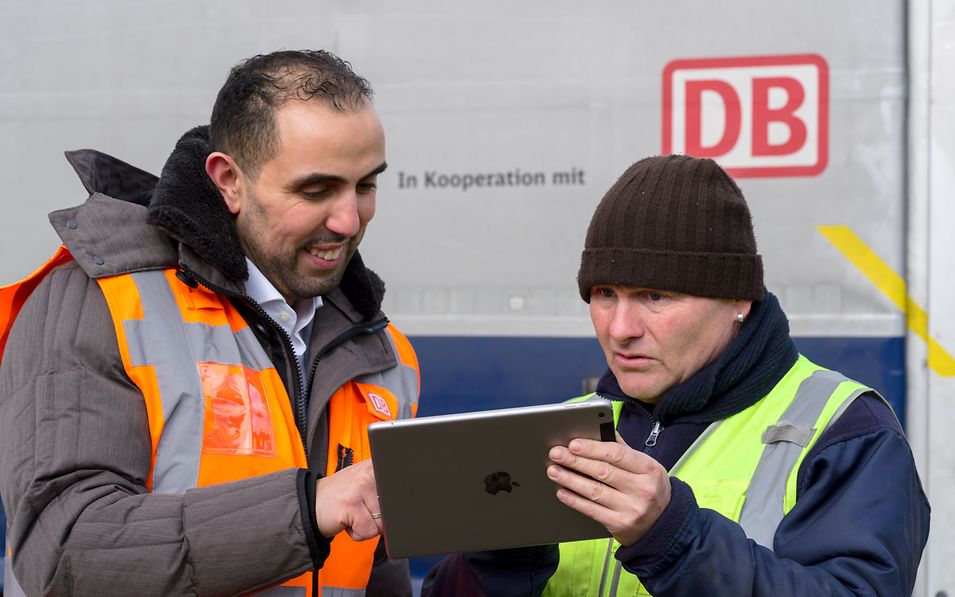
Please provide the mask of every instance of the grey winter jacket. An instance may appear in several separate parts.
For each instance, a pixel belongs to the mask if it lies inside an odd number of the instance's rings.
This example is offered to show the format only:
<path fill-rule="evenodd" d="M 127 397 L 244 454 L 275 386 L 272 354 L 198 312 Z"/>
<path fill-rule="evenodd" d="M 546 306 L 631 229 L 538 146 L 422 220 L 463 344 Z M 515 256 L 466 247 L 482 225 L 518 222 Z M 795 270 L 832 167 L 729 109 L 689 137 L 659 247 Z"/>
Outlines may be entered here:
<path fill-rule="evenodd" d="M 324 355 L 308 385 L 306 445 L 310 472 L 291 469 L 243 481 L 189 490 L 184 495 L 150 494 L 145 486 L 150 464 L 150 439 L 143 397 L 124 371 L 110 314 L 95 278 L 137 271 L 176 267 L 241 298 L 247 273 L 232 221 L 201 165 L 208 150 L 203 127 L 186 133 L 159 178 L 90 149 L 67 155 L 91 196 L 82 206 L 52 213 L 49 219 L 76 261 L 54 270 L 34 292 L 14 323 L 0 369 L 0 492 L 7 512 L 15 575 L 29 595 L 236 595 L 259 589 L 322 565 L 329 541 L 319 535 L 312 519 L 314 478 L 325 470 L 327 434 L 326 404 L 336 389 L 351 378 L 396 367 L 398 360 L 384 332 L 368 323 L 384 319 L 379 309 L 384 285 L 355 255 L 339 288 L 324 297 L 324 306 L 316 312 L 309 354 L 314 354 L 353 327 L 357 334 Z M 305 400 L 297 388 L 297 365 L 290 345 L 250 299 L 234 298 L 283 378 L 292 401 Z M 376 556 L 376 570 L 387 571 L 389 588 L 410 594 L 407 566 L 385 560 Z"/>

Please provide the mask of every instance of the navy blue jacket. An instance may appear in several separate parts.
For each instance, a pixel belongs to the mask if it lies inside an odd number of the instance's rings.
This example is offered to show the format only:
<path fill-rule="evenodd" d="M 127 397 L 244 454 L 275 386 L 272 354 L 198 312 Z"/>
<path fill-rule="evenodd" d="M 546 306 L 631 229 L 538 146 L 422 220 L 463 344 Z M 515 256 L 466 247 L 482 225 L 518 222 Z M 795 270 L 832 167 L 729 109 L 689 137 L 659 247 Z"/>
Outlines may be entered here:
<path fill-rule="evenodd" d="M 638 543 L 618 549 L 616 556 L 628 571 L 637 575 L 653 596 L 680 595 L 873 595 L 900 596 L 912 593 L 919 560 L 928 537 L 930 509 L 921 487 L 909 447 L 891 410 L 880 398 L 865 395 L 856 400 L 815 445 L 799 469 L 796 504 L 777 529 L 772 551 L 748 539 L 740 526 L 712 510 L 698 507 L 690 487 L 675 477 L 671 479 L 672 495 L 670 504 L 649 532 Z M 700 432 L 699 424 L 676 425 L 659 433 L 653 456 L 669 469 Z M 648 436 L 652 421 L 650 415 L 628 418 L 632 439 Z"/>

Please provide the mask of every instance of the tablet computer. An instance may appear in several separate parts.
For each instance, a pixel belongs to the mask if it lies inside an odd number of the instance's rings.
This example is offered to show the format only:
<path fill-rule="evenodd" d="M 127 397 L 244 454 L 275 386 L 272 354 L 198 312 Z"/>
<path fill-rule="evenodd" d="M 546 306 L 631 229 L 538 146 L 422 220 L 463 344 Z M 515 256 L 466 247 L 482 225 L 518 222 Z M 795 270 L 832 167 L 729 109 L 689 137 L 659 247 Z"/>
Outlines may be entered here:
<path fill-rule="evenodd" d="M 555 497 L 557 486 L 546 476 L 549 449 L 577 437 L 614 441 L 613 411 L 607 400 L 594 399 L 582 402 L 504 409 L 373 423 L 368 430 L 387 551 L 392 558 L 518 547 L 606 537 L 611 535 L 602 525 L 566 506 Z"/>

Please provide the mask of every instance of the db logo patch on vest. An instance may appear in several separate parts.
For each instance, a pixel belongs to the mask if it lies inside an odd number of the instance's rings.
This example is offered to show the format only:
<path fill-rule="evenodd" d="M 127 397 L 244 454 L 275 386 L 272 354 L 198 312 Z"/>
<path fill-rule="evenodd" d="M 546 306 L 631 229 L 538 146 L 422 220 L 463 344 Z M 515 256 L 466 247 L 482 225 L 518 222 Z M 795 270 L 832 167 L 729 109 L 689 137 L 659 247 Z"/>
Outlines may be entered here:
<path fill-rule="evenodd" d="M 386 387 L 375 384 L 360 382 L 354 382 L 357 388 L 362 400 L 365 404 L 368 412 L 374 419 L 381 420 L 394 420 L 400 411 L 397 397 Z"/>
<path fill-rule="evenodd" d="M 394 418 L 387 402 L 381 395 L 374 393 L 369 393 L 368 396 L 370 404 L 375 411 L 389 418 Z"/>

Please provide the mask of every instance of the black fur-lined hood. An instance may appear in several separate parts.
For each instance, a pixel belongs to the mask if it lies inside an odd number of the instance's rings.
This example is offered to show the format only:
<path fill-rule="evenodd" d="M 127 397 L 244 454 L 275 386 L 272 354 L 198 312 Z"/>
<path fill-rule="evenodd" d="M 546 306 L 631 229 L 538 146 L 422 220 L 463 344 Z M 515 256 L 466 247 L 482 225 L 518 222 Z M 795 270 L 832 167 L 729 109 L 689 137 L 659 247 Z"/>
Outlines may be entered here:
<path fill-rule="evenodd" d="M 67 151 L 67 157 L 93 198 L 102 195 L 147 207 L 146 221 L 186 247 L 225 277 L 237 283 L 244 282 L 248 277 L 245 255 L 238 238 L 233 216 L 205 171 L 205 161 L 211 150 L 208 139 L 208 126 L 198 126 L 181 137 L 166 163 L 159 178 L 105 154 L 92 150 Z M 362 319 L 371 319 L 379 314 L 384 292 L 384 283 L 374 272 L 364 266 L 360 254 L 356 252 L 346 269 L 339 288 Z M 75 213 L 71 210 L 63 210 L 63 220 Z"/>

